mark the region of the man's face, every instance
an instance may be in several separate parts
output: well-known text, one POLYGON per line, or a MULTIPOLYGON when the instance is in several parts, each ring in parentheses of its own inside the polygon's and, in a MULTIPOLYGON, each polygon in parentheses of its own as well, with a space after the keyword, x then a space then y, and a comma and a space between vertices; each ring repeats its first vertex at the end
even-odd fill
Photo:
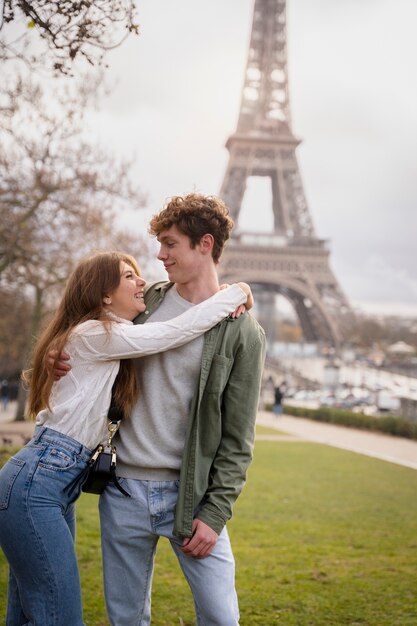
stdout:
POLYGON ((207 262, 207 255, 204 255, 199 244, 192 248, 190 239, 174 225, 166 230, 161 232, 157 238, 160 244, 160 249, 157 258, 162 261, 168 274, 169 280, 175 283, 182 284, 186 283, 194 279, 199 275, 202 263, 207 262))

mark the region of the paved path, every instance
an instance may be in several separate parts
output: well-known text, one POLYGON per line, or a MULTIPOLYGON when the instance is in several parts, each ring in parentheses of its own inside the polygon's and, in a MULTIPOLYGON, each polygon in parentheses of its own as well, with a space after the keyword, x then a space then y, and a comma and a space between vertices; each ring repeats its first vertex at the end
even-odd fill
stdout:
POLYGON ((271 412, 259 411, 257 423, 261 425, 276 429, 301 440, 306 440, 333 446, 401 465, 417 470, 417 441, 340 426, 332 425, 301 418, 290 417, 286 415, 275 417, 271 412))
POLYGON ((10 445, 16 447, 24 445, 31 437, 34 429, 34 422, 15 422, 13 421, 16 409, 16 402, 10 402, 6 410, 0 407, 0 447, 10 445))
MULTIPOLYGON (((270 412, 260 411, 258 415, 257 423, 286 434, 264 435, 258 438, 273 440, 288 441, 297 441, 304 440, 333 446, 405 466, 417 470, 417 441, 354 429, 317 422, 301 418, 296 418, 285 415, 276 417, 270 412)), ((5 445, 21 446, 30 438, 34 428, 34 422, 13 422, 15 403, 10 403, 6 411, 0 408, 0 446, 5 445)))

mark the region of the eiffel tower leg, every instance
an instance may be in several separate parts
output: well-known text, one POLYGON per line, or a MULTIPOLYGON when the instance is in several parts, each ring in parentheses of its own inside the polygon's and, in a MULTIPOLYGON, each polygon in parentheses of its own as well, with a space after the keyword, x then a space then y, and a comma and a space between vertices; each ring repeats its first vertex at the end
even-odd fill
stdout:
POLYGON ((231 157, 220 192, 220 196, 223 200, 228 208, 231 216, 235 223, 235 229, 237 226, 239 213, 246 187, 247 174, 244 168, 233 165, 233 161, 231 157))
POLYGON ((272 201, 272 205, 274 221, 274 232, 280 232, 284 233, 285 229, 282 218, 283 213, 282 208, 281 200, 279 194, 279 189, 277 173, 275 171, 271 176, 272 201))
POLYGON ((275 302, 275 295, 274 291, 270 291, 263 289, 255 289, 254 295, 259 314, 259 320, 266 333, 267 342, 271 347, 277 339, 276 326, 277 318, 275 302))
POLYGON ((322 338, 322 337, 317 336, 317 332, 315 331, 314 326, 312 322, 311 316, 308 311, 303 297, 298 294, 293 296, 292 301, 300 323, 305 341, 310 342, 314 342, 322 338))

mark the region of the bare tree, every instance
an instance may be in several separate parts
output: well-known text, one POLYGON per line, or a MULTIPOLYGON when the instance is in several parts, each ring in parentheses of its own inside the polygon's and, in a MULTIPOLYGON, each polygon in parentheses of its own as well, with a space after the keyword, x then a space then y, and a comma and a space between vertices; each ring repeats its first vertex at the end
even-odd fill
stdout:
MULTIPOLYGON (((31 81, 18 80, 0 91, 0 146, 4 147, 0 155, 0 205, 2 220, 0 231, 0 286, 20 288, 31 294, 33 302, 30 337, 37 336, 42 319, 55 305, 57 293, 77 260, 92 249, 123 248, 140 257, 141 262, 149 256, 146 241, 133 232, 117 228, 116 220, 119 209, 143 206, 143 194, 130 183, 130 162, 119 163, 112 157, 86 139, 83 130, 83 117, 89 98, 95 91, 94 83, 85 81, 83 90, 74 90, 67 86, 60 91, 55 90, 54 98, 43 88, 31 81)), ((18 411, 18 418, 23 418, 24 400, 22 396, 18 411)))
POLYGON ((106 51, 110 50, 120 45, 130 33, 138 34, 138 26, 136 22, 136 8, 133 0, 64 0, 60 1, 40 0, 29 1, 21 0, 0 0, 0 59, 21 59, 30 65, 41 61, 45 63, 43 48, 48 49, 53 69, 66 74, 70 73, 76 59, 83 59, 93 65, 100 64, 106 51))
POLYGON ((32 313, 32 299, 20 288, 8 287, 10 288, 0 288, 0 378, 16 381, 23 366, 21 359, 25 353, 30 334, 30 330, 32 313))
MULTIPOLYGON (((30 80, 19 79, 7 85, 0 91, 0 177, 0 202, 2 217, 2 227, 0 231, 0 276, 11 266, 15 281, 22 273, 27 280, 29 268, 45 268, 45 255, 67 258, 106 243, 115 231, 113 223, 118 209, 125 207, 139 207, 143 205, 144 195, 130 183, 130 162, 119 162, 85 137, 83 124, 85 112, 96 88, 94 81, 83 80, 83 89, 74 89, 73 85, 54 90, 53 96, 43 87, 30 80)), ((59 283, 61 271, 58 267, 56 272, 59 283)))

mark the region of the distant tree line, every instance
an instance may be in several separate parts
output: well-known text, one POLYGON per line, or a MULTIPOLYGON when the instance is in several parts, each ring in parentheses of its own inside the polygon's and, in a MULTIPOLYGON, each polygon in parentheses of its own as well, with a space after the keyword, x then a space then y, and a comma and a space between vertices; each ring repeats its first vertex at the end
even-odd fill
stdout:
MULTIPOLYGON (((417 319, 410 319, 392 316, 382 317, 373 316, 356 313, 351 325, 349 333, 346 337, 346 342, 358 348, 370 348, 374 346, 386 347, 399 341, 403 341, 412 346, 417 350, 417 319)), ((296 343, 303 340, 303 332, 299 321, 295 313, 292 317, 288 315, 275 321, 274 327, 276 340, 291 343, 296 343)), ((260 323, 270 324, 270 320, 263 320, 261 315, 259 318, 260 323)))
POLYGON ((364 316, 357 315, 351 339, 359 347, 370 347, 376 345, 382 347, 386 347, 399 341, 403 341, 412 346, 417 350, 417 320, 401 318, 392 316, 388 317, 364 316))

